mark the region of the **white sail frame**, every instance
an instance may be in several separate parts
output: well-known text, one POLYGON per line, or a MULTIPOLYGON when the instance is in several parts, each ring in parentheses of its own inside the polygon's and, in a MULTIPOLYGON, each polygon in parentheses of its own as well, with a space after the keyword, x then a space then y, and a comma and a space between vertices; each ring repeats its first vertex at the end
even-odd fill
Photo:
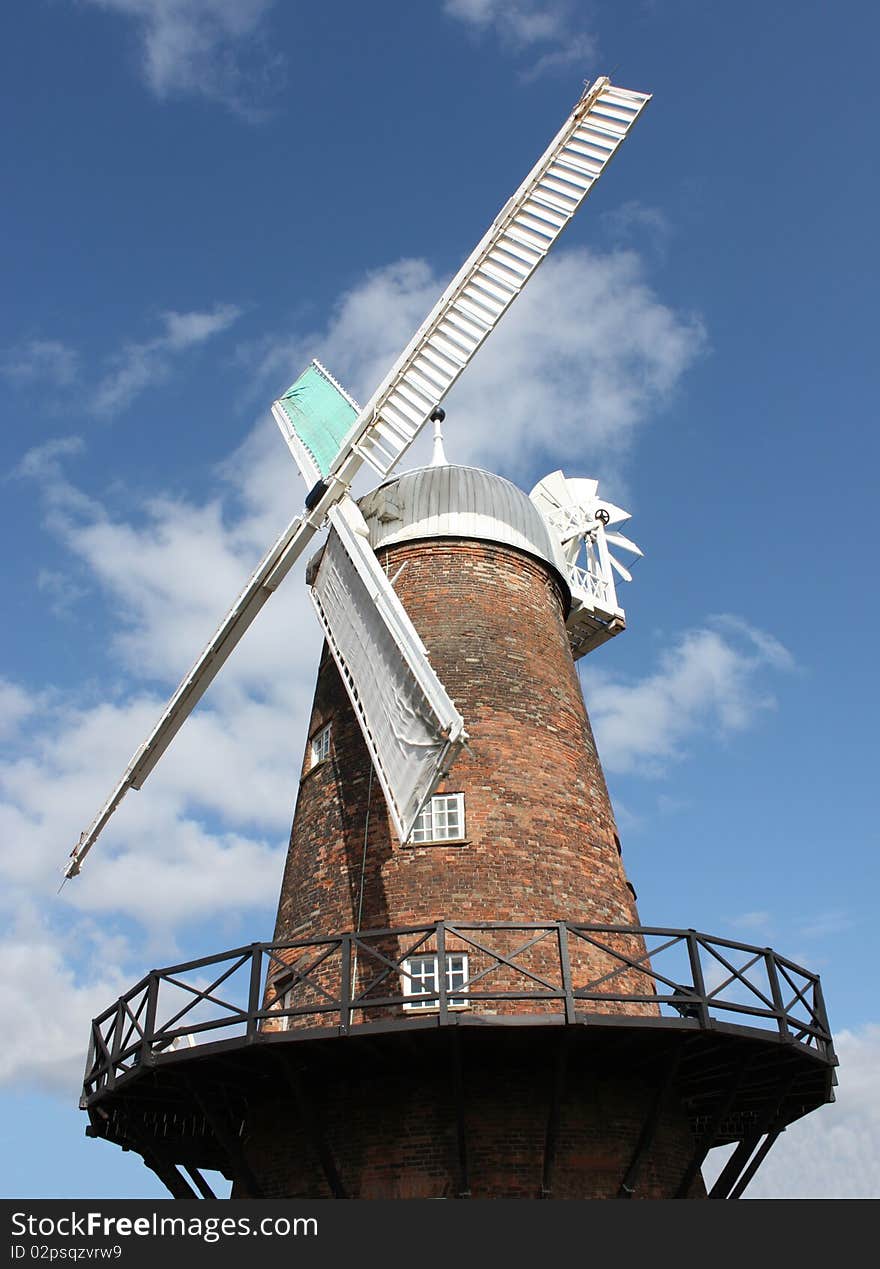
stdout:
POLYGON ((348 481, 353 459, 364 459, 383 477, 392 470, 540 264, 594 186, 652 96, 613 86, 607 77, 600 77, 585 91, 553 140, 490 226, 362 410, 330 471, 348 481))
POLYGON ((346 497, 329 511, 331 531, 311 589, 312 602, 359 723, 400 840, 406 843, 422 808, 468 739, 462 718, 428 660, 426 648, 370 547, 366 523, 355 503, 346 497))

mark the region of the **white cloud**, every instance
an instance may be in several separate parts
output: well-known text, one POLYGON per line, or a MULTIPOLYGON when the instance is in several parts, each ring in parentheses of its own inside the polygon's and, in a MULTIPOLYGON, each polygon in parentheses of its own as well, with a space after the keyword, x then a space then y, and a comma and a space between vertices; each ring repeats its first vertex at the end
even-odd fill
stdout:
POLYGON ((586 32, 580 32, 561 39, 556 47, 544 53, 531 65, 521 72, 520 77, 523 82, 529 83, 544 75, 574 64, 584 72, 590 67, 598 53, 594 36, 586 32))
MULTIPOLYGON (((161 314, 162 332, 147 341, 129 341, 110 360, 110 368, 99 382, 92 399, 92 406, 99 414, 112 415, 127 407, 145 389, 168 378, 176 358, 228 330, 241 315, 241 309, 233 305, 220 303, 210 310, 183 312, 171 310, 161 314)), ((80 374, 80 359, 77 351, 59 341, 31 341, 8 350, 0 359, 0 374, 17 383, 38 382, 47 389, 59 384, 67 385, 80 374)), ((70 453, 79 443, 77 439, 68 437, 34 449, 25 460, 29 464, 41 463, 45 466, 70 453)), ((31 470, 24 470, 22 474, 36 474, 31 470)))
POLYGON ((18 685, 0 677, 0 740, 6 740, 15 735, 23 721, 34 711, 35 703, 32 696, 18 685))
MULTIPOLYGON (((104 590, 118 621, 107 631, 111 653, 102 700, 78 700, 58 691, 32 697, 14 682, 1 684, 0 709, 10 729, 17 727, 16 746, 0 759, 0 907, 6 919, 38 905, 45 917, 11 933, 0 1004, 17 1021, 0 1063, 0 1080, 74 1089, 91 1018, 141 975, 151 958, 162 964, 176 957, 175 943, 202 920, 217 924, 231 923, 239 942, 238 921, 249 913, 270 914, 278 892, 320 639, 302 587, 291 584, 268 606, 142 793, 131 792, 111 820, 80 877, 56 896, 66 856, 111 791, 128 759, 156 721, 168 693, 203 645, 271 538, 289 517, 294 468, 285 482, 261 481, 232 463, 226 473, 235 512, 226 523, 218 501, 202 505, 159 498, 131 513, 136 522, 116 521, 66 477, 62 463, 82 448, 77 438, 61 438, 29 452, 17 472, 38 482, 52 530, 82 564, 83 574, 104 590), (102 947, 121 928, 127 936, 104 957, 89 953, 101 930, 102 947), (162 681, 161 691, 143 689, 143 678, 162 681)), ((255 456, 267 448, 268 428, 262 424, 247 444, 255 456)), ((273 475, 279 466, 280 441, 274 436, 273 475)))
POLYGON ((743 913, 729 919, 729 923, 732 927, 740 929, 765 929, 771 924, 771 916, 769 912, 761 910, 756 910, 743 913))
POLYGON ((66 573, 56 570, 41 568, 37 574, 37 588, 49 598, 51 612, 58 618, 70 614, 78 601, 88 593, 85 587, 79 585, 66 573))
POLYGON ((157 498, 143 509, 146 522, 139 525, 114 521, 104 516, 68 524, 67 544, 89 568, 95 580, 117 608, 119 622, 112 635, 114 648, 129 670, 146 677, 165 681, 197 654, 246 580, 242 559, 235 554, 224 528, 219 500, 197 506, 157 498))
POLYGON ((0 957, 5 971, 0 984, 0 1010, 5 1018, 15 1022, 4 1030, 4 1042, 0 1049, 0 1084, 16 1084, 62 1092, 68 1097, 76 1097, 81 1079, 91 1018, 103 1011, 119 994, 131 985, 120 972, 120 944, 109 947, 89 922, 79 922, 68 932, 73 944, 84 953, 81 969, 74 969, 68 941, 54 934, 30 909, 20 913, 0 944, 0 957))
POLYGON ((166 379, 176 356, 206 341, 229 328, 239 318, 241 310, 230 304, 218 304, 212 311, 181 313, 171 311, 161 315, 165 332, 145 342, 129 342, 112 360, 113 367, 100 382, 94 395, 93 406, 98 413, 112 415, 127 407, 145 389, 166 379))
POLYGON ((77 378, 80 359, 76 350, 59 340, 29 340, 8 349, 0 358, 0 374, 12 382, 19 384, 37 383, 42 389, 48 392, 59 386, 67 386, 77 378))
POLYGON ((212 312, 199 312, 179 313, 171 310, 163 315, 166 328, 166 334, 163 341, 170 351, 183 351, 210 338, 227 328, 240 314, 240 310, 233 305, 217 305, 212 312))
MULTIPOLYGON (((150 780, 147 794, 129 793, 89 859, 89 874, 64 890, 65 901, 87 910, 112 909, 147 924, 174 928, 192 918, 271 903, 277 893, 283 849, 296 792, 308 704, 321 639, 301 588, 291 586, 266 609, 213 687, 209 700, 192 718, 150 780)), ((189 524, 198 511, 168 503, 142 533, 104 518, 92 522, 67 519, 68 545, 83 557, 119 612, 122 630, 116 633, 117 664, 125 668, 131 685, 126 692, 111 661, 106 686, 117 698, 87 705, 48 696, 27 711, 21 691, 9 684, 10 699, 22 717, 16 754, 0 763, 0 835, 15 846, 0 861, 10 905, 24 892, 53 893, 64 858, 112 790, 126 762, 158 718, 170 687, 180 678, 245 580, 253 561, 246 549, 237 557, 235 539, 218 524, 215 542, 207 531, 188 544, 189 524), (137 687, 142 677, 161 680, 161 693, 137 687)), ((63 521, 56 515, 52 523, 61 532, 63 521)))
POLYGON ((456 18, 474 30, 493 30, 505 42, 517 47, 562 39, 568 34, 572 6, 563 0, 446 0, 442 8, 452 18, 456 18))
POLYGON ((130 18, 136 25, 142 48, 142 70, 147 85, 160 100, 187 95, 199 95, 222 103, 246 116, 258 117, 252 94, 260 90, 268 69, 279 72, 281 59, 266 52, 262 25, 275 0, 85 0, 100 8, 130 18))
MULTIPOLYGON (((230 670, 215 686, 209 707, 196 713, 151 781, 148 795, 130 794, 106 830, 84 876, 55 899, 65 856, 115 784, 127 759, 156 720, 168 689, 192 661, 290 509, 281 486, 250 516, 246 494, 236 499, 242 509, 228 531, 214 502, 204 507, 159 499, 133 511, 142 526, 113 521, 102 507, 66 478, 62 463, 83 448, 77 437, 52 440, 25 455, 16 472, 38 482, 52 529, 82 562, 85 574, 104 589, 118 618, 115 659, 108 666, 106 691, 117 699, 89 705, 48 693, 34 702, 15 684, 4 685, 5 719, 20 730, 15 755, 0 762, 0 837, 4 842, 0 906, 9 914, 36 896, 52 917, 33 950, 43 996, 64 1001, 48 1029, 35 1014, 33 993, 19 992, 9 1007, 23 1011, 19 1035, 45 1034, 35 1075, 51 1080, 80 1063, 89 1015, 106 1005, 124 984, 103 974, 72 970, 82 920, 91 912, 113 921, 134 920, 154 937, 164 929, 161 960, 174 955, 167 942, 199 920, 270 910, 277 893, 303 743, 304 721, 319 643, 298 588, 290 587, 254 627, 230 670), (146 693, 136 685, 145 676, 163 681, 162 693, 146 693), (120 663, 133 681, 127 697, 117 683, 120 663), (77 1049, 67 1062, 55 1050, 65 1044, 77 1049)), ((208 336, 211 323, 168 323, 168 341, 178 347, 208 336)), ((142 948, 119 972, 130 983, 143 971, 142 948)), ((23 1070, 7 1052, 10 1079, 23 1070)))
MULTIPOLYGON (((227 500, 217 497, 200 504, 158 496, 132 508, 133 519, 113 519, 102 505, 84 494, 63 474, 60 459, 82 448, 76 437, 53 441, 26 453, 16 473, 38 480, 50 527, 85 568, 82 574, 104 592, 115 619, 106 636, 115 661, 137 680, 175 685, 212 634, 246 582, 254 566, 302 501, 294 464, 287 458, 273 424, 264 420, 224 466, 227 500)), ((277 692, 299 660, 285 627, 291 620, 300 631, 305 594, 295 586, 287 586, 260 617, 220 679, 223 689, 257 691, 261 700, 277 692)))
POLYGON ((10 475, 14 477, 32 480, 37 483, 47 511, 47 523, 56 524, 56 516, 66 523, 66 518, 72 514, 93 514, 93 502, 65 478, 63 471, 63 461, 83 451, 83 439, 73 435, 51 439, 27 451, 10 475))
POLYGON ((571 5, 544 0, 445 0, 444 9, 447 14, 479 30, 494 28, 501 37, 518 45, 523 45, 559 38, 564 32, 571 5))
MULTIPOLYGON (((856 1030, 844 1030, 835 1037, 835 1046, 840 1062, 836 1101, 793 1123, 777 1141, 745 1193, 745 1198, 880 1198, 880 1081, 876 1080, 880 1062, 880 1025, 870 1024, 856 1030)), ((729 1151, 713 1152, 703 1173, 708 1183, 715 1179, 729 1151)))
POLYGON ((852 928, 853 922, 851 918, 847 913, 837 910, 831 910, 819 914, 800 928, 799 933, 801 938, 824 938, 852 928))
POLYGON ((705 337, 700 320, 677 313, 660 302, 647 281, 641 259, 632 251, 602 255, 583 249, 556 252, 542 267, 449 399, 454 427, 461 410, 463 435, 472 437, 470 458, 511 468, 511 454, 522 465, 546 452, 560 466, 559 457, 583 464, 587 455, 617 460, 628 453, 636 432, 668 403, 684 373, 703 352, 705 337))
POLYGON ((27 451, 16 468, 14 474, 44 481, 57 479, 62 472, 61 460, 82 451, 83 447, 82 438, 75 436, 68 436, 51 439, 27 451))
POLYGON ((543 49, 538 58, 524 71, 523 78, 530 80, 544 73, 575 62, 586 69, 596 55, 597 45, 595 36, 580 25, 577 7, 571 0, 445 0, 444 11, 451 18, 461 21, 470 32, 482 35, 490 32, 498 38, 503 48, 515 54, 543 49))
POLYGON ((791 656, 774 638, 735 617, 722 616, 706 626, 686 632, 660 659, 659 669, 641 680, 627 681, 589 669, 584 672, 586 696, 604 765, 610 771, 657 775, 669 762, 681 758, 689 741, 707 733, 721 735, 749 728, 761 712, 776 705, 772 695, 762 682, 767 669, 792 669, 791 656))
MULTIPOLYGON (((248 444, 255 456, 266 448, 262 471, 284 471, 287 480, 259 481, 252 465, 229 464, 226 478, 235 512, 225 519, 219 498, 201 505, 158 498, 132 510, 134 521, 116 520, 66 478, 61 462, 82 448, 75 437, 51 441, 25 455, 17 474, 38 480, 52 530, 81 563, 82 573, 104 592, 115 621, 108 631, 107 700, 96 704, 47 697, 26 715, 28 724, 15 756, 0 764, 0 833, 16 846, 1 863, 10 905, 25 892, 53 893, 66 854, 112 790, 127 760, 155 723, 170 689, 178 682, 241 589, 260 555, 290 516, 295 476, 276 435, 270 464, 268 453, 269 425, 261 424, 248 444)), ((148 784, 150 794, 129 793, 94 850, 86 877, 64 889, 64 901, 88 910, 112 910, 150 925, 174 928, 194 917, 269 904, 275 897, 299 771, 305 722, 321 640, 302 586, 289 585, 266 609, 148 784)), ((21 715, 25 703, 22 691, 9 684, 9 701, 21 715)))
MULTIPOLYGON (((447 453, 452 461, 481 463, 516 479, 547 451, 547 463, 566 466, 565 454, 580 465, 588 454, 592 475, 605 475, 627 453, 637 430, 670 401, 684 373, 705 348, 705 333, 700 318, 677 313, 660 301, 649 284, 641 258, 631 250, 601 254, 578 248, 559 251, 545 262, 447 399, 447 453)), ((272 379, 272 390, 282 390, 311 355, 317 355, 359 400, 366 400, 434 303, 444 284, 422 260, 405 260, 375 272, 341 298, 325 330, 304 338, 284 339, 262 350, 258 373, 272 379)), ((428 437, 414 453, 427 454, 428 437)))
POLYGON ((672 231, 670 223, 665 214, 658 208, 637 200, 629 200, 616 207, 602 213, 602 221, 606 228, 615 239, 623 241, 636 240, 647 242, 661 255, 672 231))

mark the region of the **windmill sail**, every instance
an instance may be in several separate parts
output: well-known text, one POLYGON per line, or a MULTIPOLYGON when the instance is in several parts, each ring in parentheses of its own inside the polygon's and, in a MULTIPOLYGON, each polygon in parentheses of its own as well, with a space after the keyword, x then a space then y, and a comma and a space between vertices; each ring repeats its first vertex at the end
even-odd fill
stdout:
POLYGON ((608 531, 608 527, 630 519, 630 513, 598 496, 598 480, 582 478, 569 478, 559 469, 540 480, 529 495, 555 536, 567 565, 572 604, 566 623, 572 654, 577 659, 625 628, 625 614, 618 602, 614 578, 614 571, 625 581, 632 581, 632 573, 609 551, 609 545, 626 550, 637 556, 644 554, 633 541, 621 533, 608 531))
POLYGON ((319 361, 313 360, 310 365, 273 405, 273 414, 309 489, 328 474, 333 461, 360 412, 360 408, 319 361))
MULTIPOLYGON (((319 363, 314 362, 273 406, 273 413, 311 490, 304 514, 291 522, 271 548, 198 661, 172 697, 153 731, 137 752, 110 797, 71 853, 64 875, 71 878, 129 788, 139 789, 269 595, 273 592, 366 461, 384 477, 390 472, 562 232, 650 99, 650 95, 617 88, 603 76, 585 92, 553 141, 488 230, 362 410, 319 363)), ((387 772, 380 774, 390 805, 403 828, 411 810, 411 797, 394 791, 387 772)), ((377 771, 383 758, 376 749, 377 771)))
POLYGON ((352 425, 327 473, 349 482, 363 459, 385 477, 408 449, 432 413, 537 268, 590 191, 650 99, 650 95, 618 88, 603 76, 585 92, 559 132, 485 234, 352 425))
POLYGON ((467 740, 463 720, 428 661, 425 648, 368 543, 366 525, 356 505, 348 497, 330 510, 331 529, 311 591, 314 606, 359 722, 400 841, 408 839, 419 812, 467 740))
POLYGON ((534 272, 591 189, 651 96, 614 87, 602 77, 584 94, 556 137, 488 230, 364 409, 332 470, 339 470, 349 448, 356 450, 381 476, 389 473, 534 272))

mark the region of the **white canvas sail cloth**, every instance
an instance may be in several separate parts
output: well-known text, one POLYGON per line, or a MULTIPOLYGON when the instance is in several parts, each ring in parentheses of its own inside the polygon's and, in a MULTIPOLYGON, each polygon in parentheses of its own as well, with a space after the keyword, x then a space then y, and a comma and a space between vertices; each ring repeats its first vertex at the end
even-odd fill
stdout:
POLYGON ((467 740, 464 722, 430 664, 422 642, 369 545, 367 525, 355 503, 347 497, 329 511, 331 529, 311 591, 312 600, 362 730, 400 840, 408 840, 419 812, 467 740))

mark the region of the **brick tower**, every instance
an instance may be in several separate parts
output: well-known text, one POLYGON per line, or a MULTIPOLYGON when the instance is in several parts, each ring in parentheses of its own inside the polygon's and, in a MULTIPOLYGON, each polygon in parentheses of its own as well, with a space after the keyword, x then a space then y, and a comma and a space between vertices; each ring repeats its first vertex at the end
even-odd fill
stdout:
POLYGON ((588 89, 362 408, 317 361, 272 405, 276 420, 310 491, 303 508, 276 540, 71 855, 65 874, 72 878, 125 793, 141 786, 239 639, 317 533, 330 530, 306 577, 325 635, 274 939, 149 973, 94 1021, 82 1097, 91 1133, 138 1152, 176 1198, 214 1197, 205 1171, 218 1170, 231 1181, 233 1198, 704 1197, 701 1167, 712 1146, 735 1147, 708 1197, 738 1197, 785 1125, 830 1099, 835 1059, 818 977, 771 951, 687 930, 641 926, 573 661, 624 629, 611 569, 629 576, 607 547, 638 548, 613 529, 627 514, 598 498, 597 482, 551 473, 528 495, 494 474, 445 463, 439 436, 433 465, 395 477, 391 473, 429 420, 442 421, 441 402, 576 212, 650 99, 600 78, 588 89), (350 485, 365 462, 384 482, 355 506, 350 485))
MULTIPOLYGON (((550 1091, 568 1048, 568 1036, 513 1034, 512 1026, 539 1021, 549 1002, 527 998, 541 982, 559 978, 558 921, 635 928, 639 920, 565 627, 570 598, 546 524, 530 498, 508 482, 483 470, 443 465, 407 473, 361 500, 372 545, 427 647, 432 664, 467 721, 470 742, 420 818, 413 840, 403 846, 396 835, 348 696, 326 645, 321 660, 275 934, 275 944, 321 938, 331 931, 394 931, 386 937, 364 936, 355 991, 368 1007, 355 1011, 356 1025, 369 1027, 375 1013, 418 1029, 421 1057, 407 1043, 382 1077, 368 1065, 326 1086, 321 1114, 340 1174, 351 1197, 537 1197, 545 1189, 561 1198, 613 1195, 642 1127, 648 1090, 643 1080, 573 1077, 553 1110, 560 1120, 552 1161, 545 1160, 550 1091), (439 1035, 437 921, 444 925, 450 1034, 439 1035), (401 996, 396 1008, 370 1006, 371 997, 401 996), (454 1086, 459 1088, 462 1140, 459 1152, 454 1086), (490 1025, 503 1021, 503 1035, 489 1038, 490 1025), (455 997, 455 985, 474 982, 455 997)), ((293 1122, 279 1135, 277 1109, 271 1102, 248 1126, 250 1147, 268 1194, 320 1197, 327 1187, 293 1122)), ((662 1195, 681 1177, 694 1147, 685 1111, 670 1097, 645 1167, 645 1192, 662 1195)), ((567 948, 575 976, 599 970, 602 955, 585 945, 567 948)), ((296 976, 278 968, 270 995, 296 1001, 296 976)), ((633 1014, 656 1014, 655 1006, 631 1005, 633 1014)))
POLYGON ((688 931, 641 927, 565 626, 572 594, 545 521, 530 498, 504 479, 473 468, 442 465, 407 472, 360 500, 372 547, 468 726, 469 741, 402 843, 396 833, 348 692, 326 645, 321 658, 274 940, 151 974, 95 1022, 84 1096, 92 1133, 139 1151, 177 1198, 211 1193, 202 1171, 215 1168, 233 1180, 232 1197, 489 1198, 705 1197, 700 1167, 712 1145, 737 1144, 710 1197, 737 1197, 785 1124, 830 1099, 834 1060, 818 979, 775 953, 688 931))

